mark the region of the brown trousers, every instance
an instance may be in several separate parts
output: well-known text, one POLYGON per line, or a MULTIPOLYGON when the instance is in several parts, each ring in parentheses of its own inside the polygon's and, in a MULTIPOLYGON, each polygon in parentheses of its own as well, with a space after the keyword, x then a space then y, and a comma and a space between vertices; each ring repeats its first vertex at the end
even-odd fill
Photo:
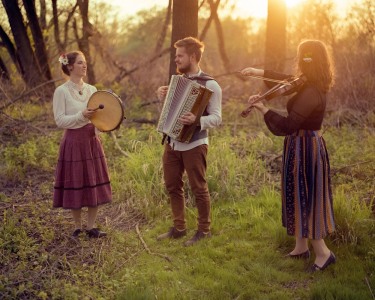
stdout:
POLYGON ((164 177, 166 188, 169 194, 173 217, 174 227, 179 230, 182 230, 186 229, 185 213, 185 203, 183 187, 183 174, 186 169, 186 171, 191 189, 195 198, 196 204, 198 211, 198 231, 208 232, 210 229, 210 197, 206 180, 206 170, 207 166, 206 159, 208 149, 208 145, 201 145, 187 151, 174 151, 168 143, 165 147, 163 158, 163 163, 164 177))

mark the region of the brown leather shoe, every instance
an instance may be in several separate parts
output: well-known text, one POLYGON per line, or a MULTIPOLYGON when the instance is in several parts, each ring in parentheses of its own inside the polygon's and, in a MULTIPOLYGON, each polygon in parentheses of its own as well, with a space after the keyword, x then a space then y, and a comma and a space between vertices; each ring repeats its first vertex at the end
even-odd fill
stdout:
POLYGON ((175 227, 171 227, 168 232, 160 235, 157 238, 158 241, 168 238, 172 238, 177 239, 182 237, 186 235, 186 229, 181 231, 177 230, 175 227))
POLYGON ((184 243, 184 246, 190 246, 194 244, 200 240, 204 238, 210 238, 211 236, 211 232, 203 233, 205 232, 200 231, 196 231, 195 235, 190 239, 184 243))

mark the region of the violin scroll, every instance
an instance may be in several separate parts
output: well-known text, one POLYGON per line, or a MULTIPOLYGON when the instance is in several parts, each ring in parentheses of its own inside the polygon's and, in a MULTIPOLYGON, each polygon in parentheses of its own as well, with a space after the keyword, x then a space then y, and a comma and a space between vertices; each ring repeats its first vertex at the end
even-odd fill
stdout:
POLYGON ((249 106, 246 110, 242 111, 240 115, 242 116, 240 117, 246 118, 252 110, 253 108, 253 106, 249 106))

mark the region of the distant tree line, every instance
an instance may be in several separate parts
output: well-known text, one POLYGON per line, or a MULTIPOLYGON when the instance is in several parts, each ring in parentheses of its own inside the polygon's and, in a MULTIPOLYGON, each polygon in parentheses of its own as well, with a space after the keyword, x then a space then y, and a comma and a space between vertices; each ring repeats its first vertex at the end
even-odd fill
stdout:
MULTIPOLYGON (((8 18, 9 30, 0 23, 0 31, 1 45, 6 51, 19 74, 28 87, 32 87, 52 79, 49 63, 47 46, 54 42, 54 46, 61 54, 72 47, 72 42, 68 37, 73 35, 78 49, 85 54, 88 65, 88 82, 95 84, 96 80, 91 55, 90 38, 99 33, 90 21, 89 14, 89 0, 77 0, 66 3, 60 7, 57 0, 51 0, 52 15, 49 15, 46 0, 39 0, 39 16, 37 12, 35 0, 24 0, 20 1, 8 0, 2 0, 3 8, 8 18), (53 33, 52 39, 47 33, 50 29, 53 33)), ((170 75, 174 73, 176 68, 174 61, 175 51, 173 47, 174 42, 186 36, 194 36, 203 40, 212 21, 216 26, 221 60, 229 70, 229 59, 225 49, 225 40, 219 17, 217 12, 220 4, 220 0, 206 0, 210 10, 210 15, 199 36, 198 33, 198 11, 205 1, 199 4, 197 0, 186 1, 182 0, 169 0, 164 25, 154 52, 159 55, 170 22, 172 19, 171 48, 163 53, 170 52, 170 75)), ((283 0, 269 0, 269 18, 267 36, 267 56, 273 61, 275 56, 280 57, 285 56, 285 4, 283 0)), ((0 52, 0 68, 3 80, 10 80, 9 66, 5 65, 4 52, 0 52)), ((122 70, 116 79, 120 80, 131 72, 122 70)))
POLYGON ((336 15, 333 1, 308 0, 293 10, 286 10, 285 0, 268 0, 268 17, 264 23, 257 23, 258 32, 246 32, 256 22, 252 20, 232 20, 229 16, 219 17, 220 9, 228 10, 236 4, 236 0, 168 0, 165 10, 140 12, 137 16, 141 23, 136 24, 130 20, 104 22, 110 4, 98 4, 88 0, 1 0, 0 5, 1 18, 0 23, 0 81, 10 86, 17 86, 21 81, 30 89, 50 81, 52 91, 57 57, 60 53, 74 49, 80 50, 85 54, 88 65, 87 81, 93 84, 102 83, 107 85, 123 83, 126 77, 130 82, 148 73, 153 74, 149 66, 161 68, 154 63, 163 57, 163 61, 169 57, 169 72, 165 75, 166 79, 175 72, 174 53, 173 45, 175 41, 188 35, 197 37, 206 42, 208 54, 205 58, 204 63, 215 64, 215 72, 232 72, 235 65, 249 66, 253 65, 280 70, 290 66, 285 60, 293 57, 296 46, 302 39, 311 38, 321 39, 329 45, 336 57, 339 76, 348 75, 338 80, 340 88, 336 94, 340 96, 342 103, 362 107, 372 93, 370 89, 375 65, 375 2, 370 0, 363 0, 352 8, 344 21, 340 21, 336 15), (124 24, 130 25, 129 29, 120 27, 124 24))

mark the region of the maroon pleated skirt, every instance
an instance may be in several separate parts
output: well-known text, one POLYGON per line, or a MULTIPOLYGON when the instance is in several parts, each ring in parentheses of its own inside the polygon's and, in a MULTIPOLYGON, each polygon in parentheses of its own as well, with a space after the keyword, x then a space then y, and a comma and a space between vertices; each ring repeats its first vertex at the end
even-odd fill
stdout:
POLYGON ((75 129, 67 129, 61 141, 58 161, 55 174, 55 178, 53 207, 61 207, 67 209, 78 209, 84 207, 95 207, 112 201, 112 195, 108 169, 103 149, 99 138, 95 133, 95 128, 91 123, 81 128, 75 129))

